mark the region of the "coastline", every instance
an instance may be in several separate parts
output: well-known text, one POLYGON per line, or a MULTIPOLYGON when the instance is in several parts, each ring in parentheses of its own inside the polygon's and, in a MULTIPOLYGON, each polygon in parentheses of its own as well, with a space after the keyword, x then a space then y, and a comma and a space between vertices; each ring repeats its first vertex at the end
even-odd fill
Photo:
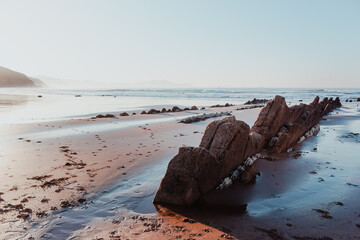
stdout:
POLYGON ((356 176, 359 169, 357 158, 358 154, 357 145, 360 141, 358 130, 360 126, 360 116, 349 108, 345 107, 324 118, 321 124, 321 129, 319 135, 311 138, 298 145, 289 153, 278 154, 272 161, 266 160, 258 160, 255 164, 261 175, 254 184, 249 185, 237 184, 221 192, 215 190, 209 194, 205 207, 188 208, 172 207, 160 207, 156 213, 151 215, 141 214, 130 211, 120 211, 115 217, 102 219, 95 219, 83 228, 72 235, 69 239, 80 239, 92 237, 107 239, 119 238, 156 239, 196 238, 217 239, 241 239, 245 237, 252 239, 360 239, 360 229, 359 207, 357 197, 360 192, 360 179, 356 176), (239 203, 247 204, 245 209, 238 209, 239 203), (157 227, 147 229, 153 222, 157 227), (99 231, 97 226, 101 226, 105 231, 99 231))
MULTIPOLYGON (((2 205, 11 204, 19 208, 2 214, 1 232, 5 233, 5 237, 12 236, 14 230, 22 232, 27 220, 18 219, 26 209, 31 209, 30 220, 36 222, 51 214, 52 209, 56 211, 63 209, 61 205, 69 207, 83 201, 83 196, 90 198, 108 187, 116 181, 120 181, 124 178, 136 175, 142 166, 155 164, 161 159, 171 159, 181 145, 197 145, 206 126, 212 119, 192 124, 179 124, 177 120, 197 113, 227 111, 235 110, 234 114, 253 122, 259 109, 236 111, 236 106, 230 107, 191 111, 150 115, 141 115, 104 119, 77 119, 45 123, 13 124, 7 126, 5 134, 6 138, 2 139, 1 167, 6 170, 1 178, 2 205)), ((1 208, 6 210, 12 208, 1 208)))
POLYGON ((167 163, 177 152, 180 146, 197 146, 208 123, 215 118, 191 124, 178 123, 179 120, 198 113, 233 111, 234 116, 252 126, 260 109, 236 110, 240 105, 223 108, 208 108, 202 110, 96 119, 84 118, 37 122, 8 124, 2 129, 5 137, 1 138, 0 167, 5 172, 1 176, 1 209, 13 209, 5 206, 9 203, 20 208, 1 214, 0 239, 21 239, 25 237, 38 239, 44 236, 53 239, 79 239, 97 237, 111 240, 116 235, 130 238, 157 239, 205 237, 209 239, 240 239, 242 235, 268 239, 275 235, 289 239, 303 236, 303 229, 309 229, 306 236, 321 238, 325 236, 350 237, 357 238, 356 212, 359 208, 352 199, 354 195, 358 194, 360 182, 355 178, 353 170, 341 168, 334 157, 345 156, 352 161, 345 163, 356 169, 351 154, 356 154, 356 149, 349 148, 347 153, 337 149, 330 153, 323 147, 328 145, 331 134, 340 135, 339 131, 351 127, 348 131, 354 133, 355 140, 349 135, 350 144, 344 139, 337 137, 332 144, 335 149, 342 140, 350 148, 357 141, 358 117, 355 113, 356 104, 346 106, 327 117, 328 121, 322 121, 320 135, 312 138, 295 148, 291 153, 279 155, 276 161, 261 160, 255 163, 262 174, 254 185, 242 186, 236 185, 221 193, 214 193, 215 199, 208 198, 208 208, 201 208, 197 210, 164 208, 156 209, 152 202, 152 198, 165 171, 167 163), (287 203, 299 199, 306 199, 307 193, 322 192, 323 185, 334 184, 349 191, 341 194, 342 199, 323 200, 324 195, 320 194, 314 203, 307 201, 299 206, 306 207, 305 215, 299 213, 298 203, 287 203), (340 220, 343 230, 334 228, 335 221, 327 219, 313 209, 318 209, 329 212, 330 216, 340 220), (247 204, 246 212, 235 212, 231 202, 247 204), (32 212, 27 220, 16 218, 29 208, 32 212), (335 172, 335 177, 321 175, 323 168, 335 172), (346 214, 352 213, 353 222, 346 223, 346 214), (147 175, 142 176, 144 171, 155 168, 147 175), (82 214, 89 214, 88 219, 84 222, 82 214), (96 230, 94 226, 103 226, 103 231, 96 230), (344 180, 344 176, 351 177, 348 184, 344 180), (108 200, 119 195, 120 200, 108 200), (105 205, 113 208, 102 210, 98 213, 105 205), (241 222, 241 227, 235 226, 234 222, 241 222), (128 188, 121 186, 132 181, 128 188), (162 226, 152 228, 154 222, 162 226), (230 202, 224 206, 218 202, 230 202), (346 206, 335 205, 339 201, 346 206), (309 224, 300 223, 305 219, 309 224), (330 234, 324 235, 322 229, 330 234), (278 217, 271 219, 275 213, 278 217), (301 191, 293 191, 297 187, 301 191), (289 234, 290 229, 295 235, 289 234), (88 208, 95 213, 89 213, 88 208), (112 236, 109 232, 116 232, 112 236), (318 149, 313 151, 315 145, 318 149))

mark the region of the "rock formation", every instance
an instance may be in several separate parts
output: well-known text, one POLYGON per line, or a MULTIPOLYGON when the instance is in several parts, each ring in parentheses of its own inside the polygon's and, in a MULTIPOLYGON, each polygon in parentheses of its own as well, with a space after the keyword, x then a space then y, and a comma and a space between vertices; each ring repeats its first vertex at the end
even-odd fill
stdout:
POLYGON ((122 112, 124 113, 120 113, 119 116, 128 116, 130 115, 126 112, 122 112))
POLYGON ((270 100, 266 99, 260 99, 254 98, 253 100, 245 102, 244 105, 257 104, 264 104, 268 102, 270 100))
POLYGON ((92 119, 103 118, 112 118, 116 117, 112 114, 108 114, 104 115, 100 114, 95 117, 90 118, 92 119))
POLYGON ((219 186, 225 186, 238 179, 245 183, 253 181, 256 177, 257 172, 252 164, 258 157, 259 151, 265 151, 278 153, 285 151, 300 140, 307 133, 309 137, 312 132, 317 130, 310 130, 318 124, 322 117, 341 105, 339 98, 333 99, 324 98, 321 102, 317 96, 310 105, 302 104, 288 107, 283 97, 277 95, 273 100, 269 101, 259 114, 252 128, 242 121, 237 120, 232 116, 211 122, 207 127, 205 131, 199 147, 183 147, 179 149, 179 153, 170 161, 166 173, 154 198, 154 203, 164 203, 177 205, 190 206, 199 199, 202 195, 219 186))
POLYGON ((210 118, 214 118, 226 115, 230 116, 231 114, 231 112, 226 111, 228 112, 223 112, 209 113, 205 113, 201 115, 191 116, 186 118, 179 121, 179 123, 183 123, 187 124, 201 121, 205 121, 205 120, 210 118))
POLYGON ((218 168, 221 168, 221 163, 216 160, 209 152, 207 149, 203 148, 185 147, 181 147, 178 154, 172 160, 168 165, 168 169, 172 169, 167 171, 160 187, 157 193, 154 201, 156 202, 169 203, 177 205, 189 206, 193 203, 203 194, 209 191, 218 183, 219 175, 218 168))
POLYGON ((214 108, 227 107, 236 106, 233 104, 226 103, 225 105, 218 104, 210 106, 210 108, 214 108))

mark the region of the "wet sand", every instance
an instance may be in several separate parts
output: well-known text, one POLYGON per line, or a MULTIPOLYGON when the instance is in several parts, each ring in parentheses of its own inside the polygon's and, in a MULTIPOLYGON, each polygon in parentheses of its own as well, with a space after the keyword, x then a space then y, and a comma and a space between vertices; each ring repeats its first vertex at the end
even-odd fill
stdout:
POLYGON ((247 185, 236 184, 223 191, 214 191, 206 196, 202 201, 201 205, 191 208, 167 207, 159 207, 156 213, 150 214, 139 214, 140 210, 121 210, 116 216, 96 219, 87 224, 84 228, 72 234, 71 239, 86 239, 91 237, 95 239, 268 239, 360 239, 360 203, 358 199, 360 195, 360 179, 358 175, 359 169, 360 117, 354 109, 344 107, 321 122, 321 129, 318 135, 307 140, 294 148, 292 152, 272 156, 272 160, 258 160, 255 166, 261 173, 255 184, 247 185))
POLYGON ((51 122, 20 124, 10 124, 2 128, 3 136, 1 140, 0 165, 2 172, 0 179, 1 200, 0 205, 1 212, 0 239, 21 238, 28 232, 32 224, 50 217, 53 212, 58 212, 71 207, 82 205, 105 189, 107 189, 117 181, 135 176, 144 170, 144 167, 156 164, 163 160, 169 161, 177 152, 179 147, 187 145, 197 145, 207 124, 214 119, 192 124, 177 123, 179 119, 198 113, 226 111, 233 110, 235 115, 250 122, 254 121, 259 109, 236 111, 234 107, 149 115, 141 115, 94 120, 89 118, 51 122))
POLYGON ((197 146, 207 125, 212 119, 191 124, 179 124, 178 120, 196 113, 206 113, 232 110, 236 118, 252 125, 260 109, 236 111, 237 106, 233 107, 148 115, 141 115, 93 120, 87 117, 82 119, 22 124, 10 124, 2 128, 3 136, 0 141, 0 167, 2 171, 0 182, 0 239, 182 239, 360 239, 360 203, 358 199, 360 188, 359 168, 360 116, 352 104, 336 112, 321 122, 321 130, 318 136, 310 138, 289 153, 274 155, 272 160, 258 160, 255 166, 261 173, 255 184, 247 185, 236 184, 223 191, 213 191, 201 200, 202 205, 190 209, 156 206, 152 205, 152 199, 169 162, 181 146, 197 146))

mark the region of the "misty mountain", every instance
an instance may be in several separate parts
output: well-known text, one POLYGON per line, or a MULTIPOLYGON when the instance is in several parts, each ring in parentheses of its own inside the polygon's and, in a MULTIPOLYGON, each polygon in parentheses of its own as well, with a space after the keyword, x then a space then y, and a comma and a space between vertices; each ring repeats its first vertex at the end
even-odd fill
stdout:
POLYGON ((27 76, 25 74, 14 71, 0 66, 0 87, 36 87, 41 86, 43 85, 42 81, 38 79, 34 80, 31 79, 27 76))

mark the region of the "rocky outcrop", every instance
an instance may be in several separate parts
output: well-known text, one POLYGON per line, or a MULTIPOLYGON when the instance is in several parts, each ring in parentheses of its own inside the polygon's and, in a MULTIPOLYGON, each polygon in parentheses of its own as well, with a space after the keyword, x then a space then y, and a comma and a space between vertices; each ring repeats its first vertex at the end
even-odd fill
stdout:
POLYGON ((256 177, 257 172, 252 163, 258 158, 260 150, 277 153, 286 151, 293 145, 307 137, 311 136, 318 131, 318 127, 312 128, 318 124, 322 117, 341 105, 339 98, 333 99, 324 98, 321 102, 317 96, 312 103, 308 105, 304 104, 288 107, 283 97, 277 95, 273 100, 269 101, 259 114, 252 128, 242 121, 237 120, 232 116, 211 122, 207 127, 205 131, 199 147, 190 147, 180 148, 178 153, 170 162, 166 173, 154 198, 154 203, 163 203, 188 206, 194 203, 204 194, 218 186, 222 189, 238 179, 245 183, 253 182, 256 177))
POLYGON ((160 113, 160 111, 155 109, 151 109, 146 113, 149 114, 153 114, 160 113))
POLYGON ((119 116, 128 116, 130 115, 126 112, 122 112, 124 113, 120 113, 119 116))
POLYGON ((286 103, 285 98, 280 96, 276 96, 273 100, 267 103, 267 104, 261 111, 251 130, 252 132, 256 132, 264 137, 264 141, 261 145, 265 144, 265 141, 269 141, 279 130, 284 123, 283 120, 287 118, 289 113, 289 109, 286 103))
POLYGON ((231 115, 231 112, 218 112, 214 113, 205 113, 201 115, 191 116, 183 119, 179 121, 179 123, 183 123, 187 124, 202 121, 204 121, 210 118, 214 118, 227 115, 231 115))
POLYGON ((236 105, 232 104, 227 103, 223 105, 219 104, 214 105, 210 106, 210 108, 214 108, 227 107, 235 106, 236 105))
POLYGON ((219 172, 216 170, 221 167, 221 163, 217 161, 215 157, 211 155, 207 149, 201 147, 197 148, 191 147, 181 147, 178 154, 171 160, 168 166, 168 169, 156 195, 153 202, 164 203, 169 203, 177 205, 189 206, 195 202, 201 195, 209 191, 217 184, 219 177, 219 172))
POLYGON ((319 101, 318 96, 310 105, 302 104, 290 107, 288 110, 289 111, 287 117, 280 119, 283 124, 277 133, 273 138, 278 138, 274 142, 273 146, 269 145, 270 149, 272 146, 272 152, 279 153, 284 151, 296 143, 297 143, 300 138, 314 126, 319 123, 322 117, 330 112, 335 108, 342 106, 338 97, 336 100, 326 98, 320 102, 319 101))
POLYGON ((236 120, 235 117, 229 117, 222 120, 212 122, 215 124, 209 124, 205 132, 202 140, 200 144, 200 147, 206 148, 212 156, 213 156, 221 163, 221 167, 216 170, 220 173, 220 179, 228 175, 230 171, 237 167, 241 163, 245 153, 249 136, 250 128, 245 122, 236 120))
POLYGON ((257 104, 264 104, 268 102, 270 100, 266 99, 260 99, 254 98, 253 100, 245 102, 244 105, 257 104))
POLYGON ((112 118, 116 117, 112 114, 108 114, 104 115, 100 114, 95 117, 90 118, 92 119, 101 118, 112 118))

